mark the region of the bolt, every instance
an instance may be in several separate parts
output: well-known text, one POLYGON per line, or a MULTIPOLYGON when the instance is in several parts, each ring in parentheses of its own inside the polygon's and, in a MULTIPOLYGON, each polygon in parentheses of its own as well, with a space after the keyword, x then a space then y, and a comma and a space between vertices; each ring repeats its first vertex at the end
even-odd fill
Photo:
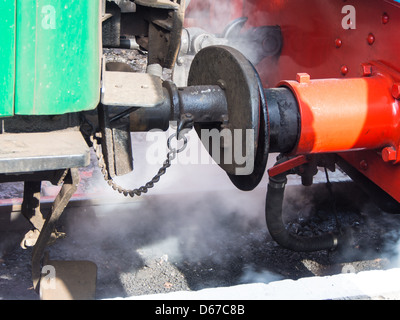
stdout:
POLYGON ((217 81, 217 85, 223 90, 227 90, 226 89, 227 86, 225 81, 221 79, 217 81))
POLYGON ((382 150, 382 157, 385 162, 395 161, 397 157, 397 151, 392 147, 387 147, 382 150))
POLYGON ((361 63, 362 71, 362 75, 365 76, 371 76, 372 74, 372 65, 367 63, 363 63, 362 65, 361 63))
POLYGON ((338 39, 335 40, 335 45, 338 49, 339 48, 342 46, 342 40, 338 38, 338 39))
POLYGON ((179 57, 177 60, 177 62, 178 66, 182 66, 184 63, 184 58, 183 57, 179 57))
POLYGON ((305 84, 310 82, 310 75, 306 73, 298 73, 296 77, 297 81, 302 84, 305 84))
POLYGON ((392 93, 393 98, 398 99, 400 99, 400 83, 394 83, 392 87, 391 93, 392 93))
POLYGON ((375 36, 371 33, 370 33, 367 38, 368 43, 369 45, 373 45, 375 41, 375 36))
POLYGON ((342 75, 346 75, 348 72, 349 71, 347 66, 345 65, 344 64, 341 68, 341 71, 342 75))

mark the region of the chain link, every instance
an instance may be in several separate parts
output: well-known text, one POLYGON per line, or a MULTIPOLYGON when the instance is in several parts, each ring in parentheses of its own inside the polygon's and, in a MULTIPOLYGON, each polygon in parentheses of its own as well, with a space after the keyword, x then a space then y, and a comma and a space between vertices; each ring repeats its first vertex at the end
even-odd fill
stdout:
POLYGON ((172 161, 176 158, 177 154, 181 152, 185 149, 187 145, 187 140, 184 136, 184 143, 183 147, 178 150, 171 147, 170 143, 173 138, 178 135, 174 134, 169 137, 168 142, 168 147, 169 151, 167 154, 167 159, 166 159, 156 175, 148 182, 145 185, 135 189, 128 189, 124 188, 116 183, 112 178, 109 178, 108 173, 101 148, 101 146, 98 142, 94 134, 90 137, 96 156, 98 160, 98 165, 104 178, 108 185, 112 187, 112 189, 127 197, 129 196, 133 198, 135 196, 140 196, 147 193, 149 189, 153 188, 155 184, 159 182, 161 177, 165 174, 168 168, 171 167, 172 161))

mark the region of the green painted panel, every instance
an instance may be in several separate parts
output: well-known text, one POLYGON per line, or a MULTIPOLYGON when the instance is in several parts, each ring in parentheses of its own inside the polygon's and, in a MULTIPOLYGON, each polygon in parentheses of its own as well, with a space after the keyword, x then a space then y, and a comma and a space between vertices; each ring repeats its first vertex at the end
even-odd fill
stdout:
POLYGON ((13 115, 14 105, 14 95, 15 73, 15 33, 16 25, 15 21, 16 9, 16 0, 0 0, 0 11, 2 16, 0 20, 0 59, 1 63, 0 74, 0 116, 8 116, 13 115))
POLYGON ((16 63, 16 80, 15 113, 23 115, 37 115, 60 114, 92 109, 96 107, 99 101, 100 91, 100 12, 99 0, 17 0, 16 63))

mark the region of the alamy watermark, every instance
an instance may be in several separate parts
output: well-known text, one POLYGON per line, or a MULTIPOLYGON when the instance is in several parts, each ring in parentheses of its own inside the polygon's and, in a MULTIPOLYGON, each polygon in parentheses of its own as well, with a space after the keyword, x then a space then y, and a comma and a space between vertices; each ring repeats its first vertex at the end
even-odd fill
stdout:
POLYGON ((56 19, 56 10, 54 6, 50 5, 46 5, 41 8, 42 19, 41 24, 43 29, 48 30, 52 30, 57 28, 56 19))
MULTIPOLYGON (((255 137, 253 129, 245 129, 247 130, 237 129, 233 130, 227 129, 220 130, 216 129, 201 129, 198 137, 194 131, 186 131, 188 145, 183 147, 183 140, 176 139, 170 142, 172 148, 180 151, 178 155, 173 162, 184 165, 195 164, 205 164, 203 165, 213 164, 234 165, 236 175, 247 175, 252 173, 254 168, 255 148, 255 137)), ((166 152, 166 142, 172 131, 165 132, 161 130, 152 130, 146 134, 146 141, 149 142, 146 153, 146 162, 151 165, 162 164, 164 160, 166 152)))
POLYGON ((345 5, 342 9, 342 14, 346 14, 345 15, 342 20, 342 28, 346 30, 351 29, 356 29, 356 10, 354 6, 350 5, 345 5))
POLYGON ((342 273, 345 274, 351 274, 349 273, 353 274, 357 273, 356 270, 356 269, 353 265, 349 264, 345 264, 342 268, 342 273))
POLYGON ((56 290, 56 271, 54 266, 50 265, 44 265, 41 271, 42 276, 40 281, 40 285, 41 289, 48 290, 56 290))

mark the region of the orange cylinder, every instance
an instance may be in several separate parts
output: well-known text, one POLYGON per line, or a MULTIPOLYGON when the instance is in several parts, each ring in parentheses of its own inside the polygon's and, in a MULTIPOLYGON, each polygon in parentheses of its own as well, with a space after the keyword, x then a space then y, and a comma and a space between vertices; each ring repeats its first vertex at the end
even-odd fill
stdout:
POLYGON ((298 101, 301 123, 300 139, 297 146, 292 154, 301 154, 338 152, 367 149, 376 149, 392 145, 396 150, 399 146, 400 128, 400 117, 399 102, 393 96, 391 90, 394 81, 388 76, 378 74, 369 77, 346 79, 335 79, 313 80, 306 74, 298 74, 297 81, 283 81, 278 85, 289 88, 293 93, 298 101))

